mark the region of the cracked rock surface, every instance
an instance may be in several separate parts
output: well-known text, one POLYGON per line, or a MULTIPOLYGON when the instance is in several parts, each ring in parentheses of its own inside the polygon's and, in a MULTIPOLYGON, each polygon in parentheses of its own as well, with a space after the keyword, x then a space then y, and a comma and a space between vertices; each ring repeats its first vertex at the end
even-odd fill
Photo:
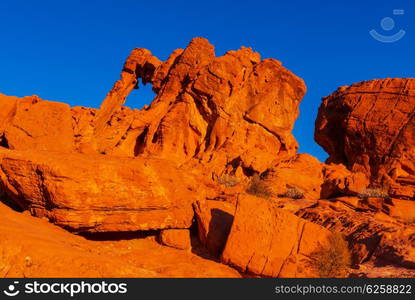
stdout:
POLYGON ((378 185, 387 188, 391 196, 415 200, 415 79, 395 79, 373 80, 367 81, 340 88, 333 94, 323 99, 316 122, 315 139, 329 154, 329 162, 345 164, 350 170, 364 172, 378 185))

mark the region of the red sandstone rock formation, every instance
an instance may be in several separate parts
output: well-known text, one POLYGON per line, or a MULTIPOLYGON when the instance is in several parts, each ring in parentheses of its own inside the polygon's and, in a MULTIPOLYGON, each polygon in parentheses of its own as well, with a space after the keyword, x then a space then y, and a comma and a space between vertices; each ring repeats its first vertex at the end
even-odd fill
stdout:
POLYGON ((0 171, 3 189, 20 208, 30 210, 34 215, 46 216, 54 223, 74 231, 125 231, 173 228, 189 228, 193 217, 192 202, 203 198, 203 189, 197 191, 193 174, 173 168, 186 163, 185 169, 198 169, 206 179, 198 178, 199 182, 209 181, 210 173, 232 172, 243 177, 267 170, 279 162, 295 155, 297 144, 291 133, 294 121, 298 114, 298 105, 305 91, 304 83, 273 59, 260 60, 259 55, 248 48, 228 52, 223 57, 215 57, 214 48, 205 39, 196 38, 183 50, 176 50, 165 62, 161 62, 146 49, 134 49, 125 64, 121 76, 98 110, 80 107, 70 109, 67 105, 42 100, 36 97, 23 98, 2 97, 2 110, 1 143, 8 151, 2 151, 0 171), (157 95, 149 108, 138 111, 121 106, 130 92, 137 85, 138 80, 152 84, 157 95), (55 151, 50 154, 33 150, 55 151), (28 150, 23 152, 9 151, 28 150))
POLYGON ((124 65, 121 75, 121 79, 116 82, 101 105, 94 122, 94 137, 99 140, 103 137, 105 132, 111 124, 109 123, 115 112, 120 109, 123 104, 124 104, 127 97, 133 89, 138 88, 138 79, 141 79, 144 84, 152 82, 152 78, 156 69, 161 63, 159 59, 151 55, 150 51, 146 49, 140 49, 136 48, 131 53, 124 65))
POLYGON ((162 230, 162 231, 159 236, 159 241, 164 245, 178 249, 186 250, 190 250, 192 248, 191 241, 190 231, 187 229, 168 229, 166 230, 162 230))
POLYGON ((124 68, 121 81, 117 82, 105 100, 97 116, 94 140, 99 152, 121 154, 131 156, 154 155, 176 161, 178 165, 193 159, 209 164, 209 168, 221 172, 227 168, 263 172, 274 162, 295 155, 297 144, 291 132, 295 120, 298 114, 298 105, 306 90, 303 81, 281 66, 280 62, 273 59, 261 60, 259 55, 248 48, 228 52, 223 56, 215 58, 214 47, 202 38, 197 38, 192 40, 185 50, 176 50, 166 61, 161 63, 148 52, 141 49, 134 50, 128 59, 124 68), (145 83, 151 83, 157 95, 148 109, 138 112, 122 111, 121 106, 126 96, 140 78, 145 83))
POLYGON ((263 179, 273 193, 280 198, 290 198, 323 199, 349 195, 350 196, 356 196, 363 193, 369 184, 369 182, 365 174, 360 172, 352 172, 346 169, 345 165, 337 164, 325 164, 321 163, 315 158, 307 154, 299 154, 285 161, 280 162, 268 170, 263 175, 263 179))
POLYGON ((316 122, 315 139, 330 155, 328 161, 345 164, 350 170, 363 172, 371 177, 373 184, 389 188, 390 195, 415 200, 415 79, 386 79, 368 81, 341 88, 331 95, 323 99, 316 122))
POLYGON ((177 169, 168 161, 157 159, 136 159, 107 157, 100 155, 88 155, 32 151, 20 151, 0 150, 0 178, 2 186, 12 201, 22 209, 31 211, 33 215, 50 219, 54 223, 75 232, 102 232, 147 230, 171 228, 188 228, 192 225, 193 214, 192 203, 204 194, 197 191, 197 185, 191 175, 177 169))
POLYGON ((234 266, 243 273, 272 277, 309 277, 316 276, 315 270, 309 267, 310 255, 321 246, 327 245, 327 238, 332 233, 324 228, 300 218, 288 212, 278 208, 271 202, 251 196, 241 196, 238 201, 233 223, 222 257, 224 263, 234 266))
POLYGON ((21 99, 16 97, 11 97, 0 94, 0 144, 4 147, 16 150, 24 150, 26 149, 67 152, 73 151, 74 147, 71 110, 67 104, 43 100, 36 96, 25 97, 21 99))
POLYGON ((236 208, 235 204, 225 201, 207 200, 209 201, 201 202, 198 201, 194 203, 195 212, 198 229, 198 236, 199 240, 212 256, 220 257, 224 249, 232 226, 236 208))
POLYGON ((202 258, 187 251, 182 251, 159 245, 152 236, 145 238, 139 238, 124 240, 93 241, 71 234, 64 230, 49 223, 45 220, 32 217, 24 213, 16 213, 0 202, 0 277, 30 277, 34 278, 43 277, 146 277, 240 277, 237 271, 222 264, 202 258))
POLYGON ((145 49, 134 49, 124 65, 121 76, 103 102, 99 110, 42 100, 35 96, 19 98, 0 95, 0 200, 18 210, 26 210, 64 228, 92 239, 148 234, 146 239, 122 241, 89 241, 66 232, 40 220, 0 207, 5 216, 0 223, 0 275, 5 276, 106 276, 239 277, 235 270, 194 255, 189 251, 224 262, 249 276, 317 276, 306 264, 313 260, 312 253, 334 232, 341 232, 347 237, 356 266, 381 262, 415 269, 413 205, 414 191, 414 85, 412 79, 376 80, 341 88, 323 101, 316 124, 316 139, 330 155, 327 165, 306 154, 297 154, 297 144, 291 133, 305 89, 304 82, 273 59, 264 59, 247 47, 216 58, 213 46, 202 38, 196 38, 184 49, 175 50, 166 61, 162 62, 145 49), (139 111, 121 105, 140 80, 145 84, 151 84, 156 95, 151 105, 139 111), (259 189, 266 189, 265 198, 246 195, 255 177, 259 189), (388 188, 387 195, 373 189, 376 185, 388 188), (71 271, 63 267, 79 259, 71 271), (47 258, 39 249, 50 248, 47 258), (47 238, 38 241, 38 231, 47 238))
POLYGON ((356 265, 370 261, 380 264, 395 264, 404 267, 415 268, 415 227, 412 219, 398 218, 392 218, 390 215, 390 210, 399 208, 399 200, 394 200, 393 203, 387 200, 378 198, 373 198, 361 199, 353 197, 343 197, 330 200, 321 200, 311 205, 306 202, 304 207, 292 211, 301 217, 325 227, 333 231, 341 232, 346 235, 350 245, 354 262, 356 265))

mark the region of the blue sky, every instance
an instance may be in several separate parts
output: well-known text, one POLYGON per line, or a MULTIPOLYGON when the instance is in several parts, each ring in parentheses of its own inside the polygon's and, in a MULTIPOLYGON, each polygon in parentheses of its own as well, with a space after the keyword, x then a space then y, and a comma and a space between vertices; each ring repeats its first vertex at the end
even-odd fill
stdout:
MULTIPOLYGON (((272 57, 282 61, 285 66, 306 81, 308 91, 302 103, 300 116, 296 123, 294 133, 300 144, 300 152, 309 153, 324 161, 326 154, 313 140, 314 122, 321 97, 328 95, 339 86, 374 78, 397 77, 415 77, 415 1, 371 1, 300 1, 296 0, 272 1, 259 0, 253 1, 150 1, 128 0, 50 1, 10 0, 0 2, 0 93, 20 96, 36 94, 45 99, 66 102, 70 104, 97 107, 120 74, 121 66, 133 47, 144 47, 150 49, 158 58, 165 59, 174 49, 185 47, 192 37, 199 36, 206 37, 215 45, 217 56, 242 46, 249 46, 260 53, 263 58, 272 57), (373 28, 380 34, 391 36, 402 29, 406 31, 406 36, 394 43, 383 43, 375 40, 368 34, 373 28), (395 27, 387 31, 382 28, 380 23, 386 16, 395 20, 395 27), (405 9, 404 15, 393 15, 393 9, 405 9)), ((153 96, 151 90, 147 87, 129 96, 127 104, 136 108, 150 102, 153 96)))

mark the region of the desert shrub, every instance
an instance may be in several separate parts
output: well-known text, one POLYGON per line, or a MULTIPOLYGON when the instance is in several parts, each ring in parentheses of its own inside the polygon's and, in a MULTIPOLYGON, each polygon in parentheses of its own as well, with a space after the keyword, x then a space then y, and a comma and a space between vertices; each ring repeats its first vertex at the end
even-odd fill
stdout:
POLYGON ((246 192, 252 195, 259 197, 266 198, 266 199, 271 197, 272 196, 272 192, 271 191, 264 181, 262 180, 258 174, 254 174, 246 190, 246 192))
POLYGON ((342 234, 338 233, 334 233, 328 237, 328 243, 325 247, 321 246, 315 251, 311 255, 311 266, 317 273, 321 278, 329 278, 344 277, 346 276, 351 263, 351 255, 348 247, 348 243, 344 239, 342 234))
POLYGON ((229 188, 229 187, 233 187, 237 185, 240 181, 240 179, 233 175, 225 174, 217 178, 217 182, 222 185, 229 188))
POLYGON ((286 192, 282 194, 279 194, 278 197, 283 198, 301 199, 304 199, 304 192, 301 190, 295 187, 291 187, 287 188, 286 192))
POLYGON ((370 198, 381 198, 385 199, 389 198, 389 196, 387 192, 384 189, 380 188, 366 188, 363 192, 359 194, 359 198, 363 199, 370 198))

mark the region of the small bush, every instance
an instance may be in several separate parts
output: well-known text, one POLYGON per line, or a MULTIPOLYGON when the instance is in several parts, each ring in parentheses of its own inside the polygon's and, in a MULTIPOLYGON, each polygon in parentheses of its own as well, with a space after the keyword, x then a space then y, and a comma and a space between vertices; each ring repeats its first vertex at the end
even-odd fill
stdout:
POLYGON ((329 244, 325 247, 322 247, 311 254, 312 261, 311 262, 311 267, 318 273, 319 277, 324 278, 329 278, 344 277, 347 275, 351 262, 351 255, 348 247, 348 243, 344 240, 342 234, 338 233, 333 233, 328 239, 329 244))
POLYGON ((217 182, 222 185, 229 188, 229 187, 233 187, 237 185, 240 181, 238 177, 232 175, 226 174, 223 175, 217 178, 217 182))
POLYGON ((295 187, 291 187, 287 188, 286 192, 282 194, 279 194, 278 197, 283 198, 301 199, 304 199, 304 192, 299 189, 295 187))
POLYGON ((269 188, 265 183, 260 177, 258 174, 254 174, 252 178, 246 191, 248 193, 255 196, 268 199, 272 196, 272 193, 269 188))
POLYGON ((372 198, 379 198, 388 199, 389 197, 388 193, 384 190, 380 188, 368 188, 363 191, 363 192, 359 194, 359 198, 363 199, 372 198))

